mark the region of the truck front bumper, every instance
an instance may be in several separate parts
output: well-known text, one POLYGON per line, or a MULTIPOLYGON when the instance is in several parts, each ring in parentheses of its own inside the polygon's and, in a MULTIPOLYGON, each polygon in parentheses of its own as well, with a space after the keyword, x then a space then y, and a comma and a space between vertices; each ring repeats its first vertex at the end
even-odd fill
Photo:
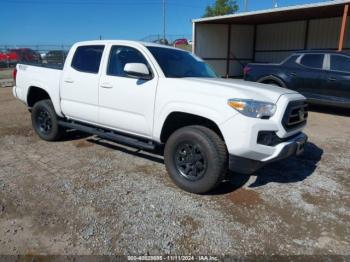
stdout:
POLYGON ((278 150, 277 154, 275 154, 273 158, 269 158, 269 159, 265 161, 261 161, 243 157, 230 154, 229 157, 229 169, 234 172, 245 174, 251 174, 255 172, 267 164, 280 160, 285 159, 291 156, 295 155, 299 155, 303 153, 305 144, 306 144, 308 138, 304 133, 300 133, 300 134, 278 145, 278 150))

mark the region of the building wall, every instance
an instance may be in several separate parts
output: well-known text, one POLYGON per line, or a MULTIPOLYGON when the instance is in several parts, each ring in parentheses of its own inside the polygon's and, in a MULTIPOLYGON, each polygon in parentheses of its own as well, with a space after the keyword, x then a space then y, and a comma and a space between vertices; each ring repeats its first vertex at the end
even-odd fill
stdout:
POLYGON ((290 53, 282 50, 296 50, 304 48, 304 43, 306 27, 306 21, 294 21, 296 22, 291 22, 257 25, 256 46, 255 62, 278 62, 284 59, 284 58, 290 53))
MULTIPOLYGON (((254 35, 254 25, 231 25, 230 59, 229 76, 235 76, 242 75, 242 65, 255 60, 255 62, 279 62, 286 58, 293 50, 310 49, 337 49, 338 45, 341 22, 341 16, 336 18, 318 19, 310 20, 308 32, 306 36, 307 21, 298 21, 257 25, 256 29, 255 56, 253 51, 254 35), (304 38, 307 37, 307 42, 304 38)), ((226 72, 228 33, 228 25, 224 24, 197 24, 195 30, 195 53, 203 58, 210 58, 208 61, 216 70, 220 75, 225 76, 226 72)), ((350 48, 350 19, 348 19, 344 48, 350 48)))
POLYGON ((293 22, 289 22, 272 24, 268 24, 258 25, 257 27, 256 50, 269 50, 288 49, 292 49, 296 48, 301 49, 304 45, 305 28, 306 22, 304 21, 297 21, 293 22))
MULTIPOLYGON (((195 31, 195 53, 206 60, 210 64, 211 64, 220 75, 225 76, 226 74, 227 57, 228 53, 227 47, 228 43, 228 35, 229 26, 225 24, 197 24, 195 31)), ((242 70, 242 63, 252 62, 253 50, 254 25, 231 25, 230 55, 230 70, 229 75, 239 75, 242 70)))
MULTIPOLYGON (((336 17, 338 18, 318 19, 314 20, 310 20, 309 31, 308 48, 312 49, 333 48, 338 48, 339 39, 339 35, 340 31, 342 18, 340 17, 336 17)), ((344 48, 350 48, 350 22, 348 18, 347 23, 347 32, 345 36, 344 48)))
MULTIPOLYGON (((255 58, 256 62, 277 62, 281 61, 290 54, 292 50, 307 49, 338 49, 339 35, 342 17, 335 17, 337 18, 318 19, 310 20, 307 38, 307 41, 305 42, 306 25, 308 21, 300 21, 285 23, 258 25, 257 30, 257 43, 256 41, 257 50, 255 58), (270 50, 272 52, 266 52, 270 50)), ((348 19, 347 26, 347 33, 345 39, 344 48, 350 48, 350 22, 348 19)))
POLYGON ((227 54, 228 32, 228 25, 224 24, 197 24, 195 31, 195 54, 205 59, 209 59, 206 61, 222 76, 226 75, 226 60, 227 54))
POLYGON ((231 25, 231 31, 230 52, 231 58, 230 62, 229 73, 230 76, 235 76, 240 75, 242 71, 245 64, 252 62, 253 53, 254 45, 253 47, 254 37, 254 25, 231 25))

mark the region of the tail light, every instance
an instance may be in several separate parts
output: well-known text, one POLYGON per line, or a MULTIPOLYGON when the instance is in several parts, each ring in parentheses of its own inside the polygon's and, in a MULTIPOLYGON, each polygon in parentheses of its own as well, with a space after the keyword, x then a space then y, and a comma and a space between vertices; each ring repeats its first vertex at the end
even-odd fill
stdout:
POLYGON ((16 68, 13 70, 13 74, 12 74, 14 82, 14 85, 16 85, 17 69, 16 68))
POLYGON ((248 75, 251 70, 251 68, 247 66, 245 66, 243 70, 244 76, 248 75))

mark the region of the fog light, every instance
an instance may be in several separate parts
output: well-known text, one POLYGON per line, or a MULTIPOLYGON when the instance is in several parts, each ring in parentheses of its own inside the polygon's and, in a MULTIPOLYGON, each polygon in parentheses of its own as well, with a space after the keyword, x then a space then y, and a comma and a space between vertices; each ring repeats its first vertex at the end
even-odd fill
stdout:
POLYGON ((279 137, 278 137, 274 131, 261 131, 258 133, 257 142, 259 144, 270 146, 273 146, 279 143, 280 141, 279 137))

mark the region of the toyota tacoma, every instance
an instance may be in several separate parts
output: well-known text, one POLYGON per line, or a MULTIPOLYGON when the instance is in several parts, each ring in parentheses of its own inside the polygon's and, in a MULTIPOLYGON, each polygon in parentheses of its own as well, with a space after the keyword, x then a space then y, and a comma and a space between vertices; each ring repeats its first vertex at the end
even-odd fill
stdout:
POLYGON ((15 85, 13 89, 13 95, 27 105, 31 113, 33 127, 40 138, 49 141, 59 140, 66 129, 80 130, 119 143, 146 150, 162 149, 166 168, 173 181, 184 190, 195 193, 205 193, 214 189, 226 176, 228 170, 249 175, 268 163, 302 153, 307 137, 302 131, 306 124, 308 112, 305 97, 295 91, 271 85, 221 78, 202 60, 189 52, 157 44, 128 41, 105 41, 77 42, 70 50, 63 66, 23 63, 17 65, 14 73, 15 85))

